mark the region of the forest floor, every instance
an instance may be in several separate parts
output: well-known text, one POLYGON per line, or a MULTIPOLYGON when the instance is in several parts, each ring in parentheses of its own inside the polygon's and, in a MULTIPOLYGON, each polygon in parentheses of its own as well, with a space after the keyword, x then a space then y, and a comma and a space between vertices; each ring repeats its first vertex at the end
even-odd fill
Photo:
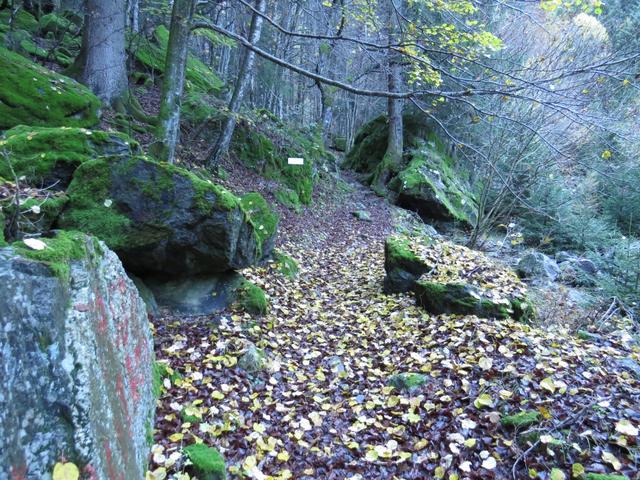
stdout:
MULTIPOLYGON (((578 478, 579 472, 620 473, 631 479, 639 479, 637 438, 640 419, 640 383, 624 364, 639 351, 617 336, 598 342, 579 340, 561 329, 541 329, 513 321, 426 314, 408 294, 385 295, 382 290, 384 271, 384 238, 394 230, 390 206, 351 179, 339 188, 319 188, 313 207, 298 215, 282 211, 278 248, 297 260, 301 270, 296 278, 285 277, 273 264, 241 272, 268 293, 272 309, 259 322, 242 312, 224 312, 215 318, 166 316, 155 321, 156 357, 178 374, 166 379, 159 402, 150 478, 187 478, 182 447, 200 440, 224 453, 230 478, 319 479, 399 479, 578 478), (251 375, 236 365, 240 356, 253 344, 267 352, 267 367, 251 375), (390 375, 400 372, 422 372, 429 380, 413 392, 401 392, 388 385, 390 375), (518 428, 504 425, 500 418, 526 411, 538 421, 518 428), (367 209, 376 222, 359 221, 351 211, 367 209)), ((243 172, 230 172, 230 183, 236 174, 254 189, 243 172)))

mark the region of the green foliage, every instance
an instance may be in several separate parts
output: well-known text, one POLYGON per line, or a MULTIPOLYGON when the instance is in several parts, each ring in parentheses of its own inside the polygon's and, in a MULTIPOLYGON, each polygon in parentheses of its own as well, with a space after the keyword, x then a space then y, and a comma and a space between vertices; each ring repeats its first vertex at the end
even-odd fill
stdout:
POLYGON ((68 281, 70 272, 70 263, 74 260, 82 259, 86 253, 85 245, 86 237, 83 233, 72 231, 57 231, 55 237, 40 239, 46 244, 46 248, 42 250, 34 250, 28 247, 21 241, 12 244, 16 252, 24 257, 41 262, 47 265, 55 275, 64 281, 68 281))
POLYGON ((5 225, 5 218, 4 213, 2 209, 0 209, 0 248, 1 248, 7 245, 7 243, 5 239, 4 231, 5 225))
POLYGON ((401 391, 407 391, 411 392, 415 390, 426 383, 428 378, 427 376, 419 373, 410 372, 408 373, 401 373, 392 375, 388 380, 388 384, 401 391))
MULTIPOLYGON (((169 35, 168 29, 161 24, 155 29, 151 40, 143 38, 138 45, 135 44, 131 47, 136 60, 153 71, 160 74, 164 72, 169 35)), ((188 55, 185 73, 185 92, 204 94, 219 93, 223 86, 223 82, 212 72, 211 68, 206 65, 192 54, 188 55)))
POLYGON ((8 129, 17 125, 89 127, 98 124, 98 110, 101 104, 98 98, 86 87, 71 79, 40 66, 23 57, 4 48, 0 47, 0 106, 0 130, 8 129))
POLYGON ((200 480, 226 480, 226 471, 224 458, 219 451, 213 448, 200 443, 187 446, 184 448, 184 452, 191 462, 194 472, 200 480))
POLYGON ((0 202, 0 206, 9 218, 15 218, 17 211, 20 214, 16 217, 19 223, 18 228, 18 239, 23 234, 34 234, 49 231, 68 201, 68 197, 64 194, 60 195, 53 195, 43 198, 29 198, 20 203, 18 208, 13 201, 7 205, 6 202, 0 202))
POLYGON ((15 30, 23 30, 33 34, 38 30, 38 20, 31 14, 22 8, 17 10, 14 15, 11 9, 0 10, 0 32, 6 32, 12 29, 15 30))
POLYGON ((241 285, 238 291, 238 302, 242 309, 248 313, 255 315, 263 315, 269 312, 269 303, 262 289, 251 282, 244 280, 241 285))

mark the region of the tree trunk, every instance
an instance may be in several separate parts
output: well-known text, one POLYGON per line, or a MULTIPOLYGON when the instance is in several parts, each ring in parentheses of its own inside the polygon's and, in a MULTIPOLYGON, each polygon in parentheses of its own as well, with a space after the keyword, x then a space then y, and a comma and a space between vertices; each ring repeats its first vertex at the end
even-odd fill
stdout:
POLYGON ((82 50, 77 60, 77 66, 80 70, 80 81, 91 88, 96 95, 106 103, 111 104, 126 96, 128 86, 126 70, 125 37, 125 26, 126 12, 124 0, 87 0, 86 5, 82 50))
POLYGON ((158 116, 157 141, 154 151, 159 159, 174 164, 176 147, 179 135, 180 109, 180 101, 184 84, 186 60, 187 60, 190 29, 195 9, 195 0, 175 0, 173 6, 169 40, 165 63, 165 71, 163 77, 160 111, 158 116))
MULTIPOLYGON (((386 151, 382 161, 377 168, 372 183, 374 190, 381 193, 386 192, 386 185, 402 161, 404 147, 403 142, 403 121, 402 114, 404 100, 389 97, 387 101, 388 121, 388 138, 386 151)), ((387 80, 389 92, 396 92, 400 91, 402 76, 401 56, 394 52, 388 51, 387 80)), ((393 6, 389 9, 388 22, 388 43, 392 44, 398 40, 398 28, 393 6)))
MULTIPOLYGON (((227 152, 232 138, 236 123, 236 114, 239 110, 247 87, 251 79, 251 75, 255 61, 255 53, 249 49, 245 49, 244 56, 238 74, 232 98, 228 107, 228 114, 215 144, 211 147, 207 153, 207 164, 209 168, 217 170, 221 157, 227 152)), ((262 25, 262 17, 254 13, 252 18, 249 35, 249 40, 251 44, 257 44, 260 38, 262 25)), ((266 10, 266 0, 256 0, 255 7, 260 13, 266 10)))

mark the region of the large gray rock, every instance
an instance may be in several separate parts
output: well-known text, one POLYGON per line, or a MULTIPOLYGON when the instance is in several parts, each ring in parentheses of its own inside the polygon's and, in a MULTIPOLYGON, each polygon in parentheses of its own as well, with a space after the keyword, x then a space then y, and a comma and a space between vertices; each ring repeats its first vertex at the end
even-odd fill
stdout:
POLYGON ((517 265, 517 271, 520 276, 524 278, 537 279, 541 279, 553 281, 557 279, 561 272, 559 266, 553 259, 542 253, 534 250, 529 250, 519 261, 517 265))
POLYGON ((60 227, 90 233, 105 241, 118 255, 127 269, 142 277, 152 274, 186 276, 204 273, 214 273, 244 268, 266 258, 273 250, 278 218, 260 194, 252 193, 239 198, 220 186, 196 176, 184 169, 152 161, 142 157, 109 159, 103 158, 83 163, 75 172, 68 190, 69 201, 58 221, 60 227))
POLYGON ((42 253, 15 246, 0 249, 0 428, 2 435, 0 454, 0 478, 50 479, 54 465, 63 459, 74 462, 86 478, 99 480, 143 478, 150 447, 147 438, 153 427, 155 402, 152 392, 153 343, 144 304, 115 254, 93 239, 80 234, 65 234, 64 238, 44 239, 48 246, 42 253), (26 258, 25 254, 53 260, 49 263, 26 258), (56 252, 69 255, 74 261, 54 258, 56 252))

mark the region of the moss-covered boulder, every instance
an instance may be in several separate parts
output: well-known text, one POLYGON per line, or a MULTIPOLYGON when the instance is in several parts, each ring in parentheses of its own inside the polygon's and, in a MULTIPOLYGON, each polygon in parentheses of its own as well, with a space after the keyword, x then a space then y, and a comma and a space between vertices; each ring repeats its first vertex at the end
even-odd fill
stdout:
POLYGON ((75 170, 83 162, 103 156, 128 158, 138 151, 137 143, 123 134, 73 127, 50 128, 46 127, 19 126, 7 131, 0 139, 0 150, 8 154, 0 159, 0 177, 8 178, 23 177, 28 184, 35 187, 51 187, 55 190, 62 190, 68 186, 75 170))
POLYGON ((143 277, 151 273, 166 275, 187 275, 222 272, 252 265, 271 253, 277 228, 277 218, 260 195, 252 194, 241 199, 211 181, 203 179, 179 167, 155 162, 145 157, 136 156, 128 158, 101 158, 84 162, 75 172, 68 190, 69 202, 58 222, 61 227, 90 233, 100 238, 116 251, 127 268, 143 277))
POLYGON ((526 295, 526 287, 514 272, 480 253, 444 240, 422 236, 395 235, 388 238, 385 245, 385 269, 387 274, 383 284, 387 293, 400 292, 413 292, 419 305, 434 314, 461 314, 500 318, 512 317, 521 320, 529 318, 534 314, 533 308, 526 295))
POLYGON ((40 66, 24 57, 0 46, 0 118, 0 130, 5 130, 18 125, 89 127, 98 124, 98 112, 101 104, 98 98, 86 87, 71 79, 40 66))
MULTIPOLYGON (((165 26, 161 25, 154 30, 151 39, 141 37, 130 43, 130 50, 137 61, 153 73, 163 75, 165 68, 166 53, 169 39, 169 31, 165 26)), ((185 72, 185 91, 192 92, 196 91, 201 94, 219 93, 224 85, 218 76, 206 65, 192 54, 188 54, 185 72)))
POLYGON ((379 188, 379 175, 383 170, 390 173, 383 192, 397 205, 415 211, 425 220, 457 221, 467 223, 473 222, 475 215, 475 202, 468 180, 468 175, 454 159, 447 154, 446 148, 433 131, 419 115, 407 114, 403 117, 405 154, 403 160, 397 164, 390 164, 384 159, 388 138, 388 121, 386 116, 378 117, 363 126, 357 134, 353 147, 346 156, 345 166, 365 175, 366 182, 379 188))
POLYGON ((431 240, 427 237, 390 236, 386 239, 385 246, 385 267, 386 275, 384 281, 384 289, 386 293, 392 293, 407 292, 412 290, 416 282, 421 276, 432 268, 431 264, 413 252, 411 246, 411 242, 421 241, 422 242, 430 242, 431 240))
POLYGON ((452 220, 467 223, 472 223, 476 216, 475 201, 469 193, 469 187, 464 185, 462 173, 454 171, 451 158, 445 155, 435 146, 435 142, 427 142, 410 152, 411 160, 405 168, 388 184, 388 188, 395 193, 395 203, 399 206, 417 212, 423 219, 452 220))

